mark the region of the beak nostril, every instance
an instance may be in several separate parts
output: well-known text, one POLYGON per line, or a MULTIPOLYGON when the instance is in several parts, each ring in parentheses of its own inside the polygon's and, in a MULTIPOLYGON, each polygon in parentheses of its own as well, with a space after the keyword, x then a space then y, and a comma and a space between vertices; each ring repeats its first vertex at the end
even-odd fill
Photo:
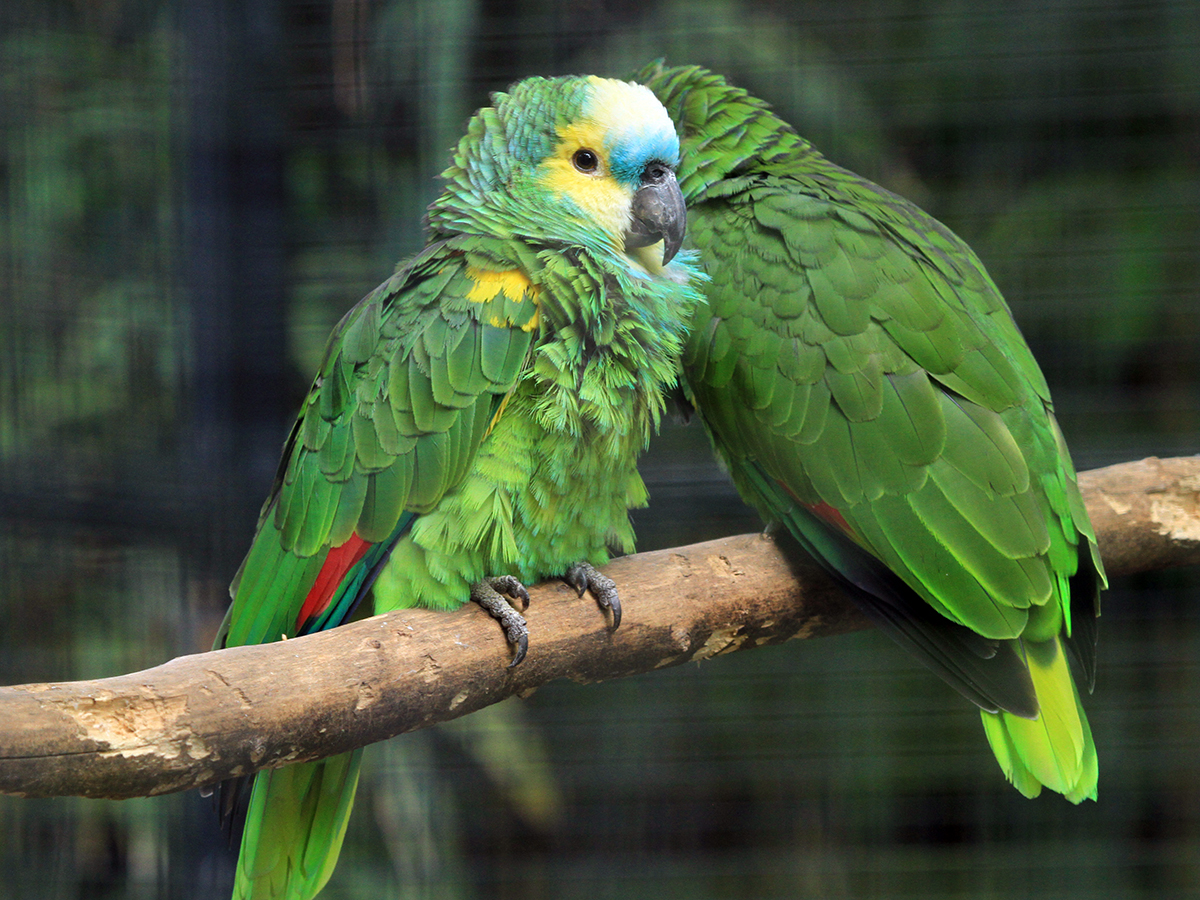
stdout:
POLYGON ((666 179, 670 170, 668 167, 660 163, 651 163, 643 170, 642 184, 660 184, 666 179))

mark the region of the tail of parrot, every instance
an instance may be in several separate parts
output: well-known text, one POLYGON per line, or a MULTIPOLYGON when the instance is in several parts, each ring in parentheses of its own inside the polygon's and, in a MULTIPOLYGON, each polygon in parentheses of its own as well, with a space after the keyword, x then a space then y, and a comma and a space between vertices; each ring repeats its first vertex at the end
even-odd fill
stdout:
POLYGON ((240 900, 310 900, 324 887, 336 866, 355 795, 362 756, 361 749, 323 760, 261 771, 255 777, 243 831, 232 899, 240 900))
MULTIPOLYGON (((219 808, 226 823, 243 822, 232 900, 311 900, 323 888, 335 869, 355 796, 363 753, 361 749, 322 760, 270 769, 222 784, 219 808)), ((386 540, 372 544, 355 533, 341 545, 306 559, 281 548, 279 541, 256 541, 235 581, 235 595, 243 614, 235 623, 231 611, 216 642, 216 647, 317 632, 340 624, 349 617, 391 552, 391 548, 415 518, 406 513, 386 540), (304 597, 298 608, 269 602, 275 592, 304 597)))
POLYGON ((729 468, 743 492, 779 517, 803 548, 831 574, 876 624, 974 704, 980 706, 985 732, 1002 771, 1021 793, 1032 799, 1046 786, 1076 803, 1097 797, 1098 766, 1096 748, 1069 665, 1067 649, 1076 657, 1084 684, 1090 688, 1093 678, 1097 593, 1104 580, 1091 540, 1077 550, 1078 567, 1068 581, 1072 608, 1070 638, 1060 620, 1050 615, 1047 640, 1036 641, 1027 636, 1011 640, 988 640, 937 612, 874 555, 852 538, 852 529, 840 512, 826 504, 801 504, 783 485, 767 476, 758 465, 733 457, 729 468))
POLYGON ((1027 798, 1037 797, 1044 786, 1061 793, 1074 804, 1097 797, 1098 765, 1092 734, 1069 669, 1061 637, 1041 643, 1024 642, 1024 653, 1040 708, 1037 718, 1024 718, 1003 710, 996 713, 981 711, 985 733, 997 760, 1009 781, 1027 798))

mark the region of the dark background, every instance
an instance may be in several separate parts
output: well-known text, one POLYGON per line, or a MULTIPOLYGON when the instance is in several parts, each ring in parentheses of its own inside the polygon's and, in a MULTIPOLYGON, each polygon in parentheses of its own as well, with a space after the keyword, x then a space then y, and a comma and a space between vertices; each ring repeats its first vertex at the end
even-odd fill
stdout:
MULTIPOLYGON (((504 2, 500 0, 269 2, 262 0, 5 0, 0 7, 0 679, 7 683, 103 677, 149 666, 210 643, 291 418, 334 321, 421 242, 420 215, 467 117, 492 91, 528 74, 626 74, 653 58, 706 64, 767 99, 830 157, 918 201, 970 241, 988 265, 1044 367, 1079 468, 1196 451, 1200 420, 1200 3, 1093 0, 981 4, 974 0, 504 2)), ((1104 599, 1097 691, 1087 702, 1101 761, 1100 802, 1073 807, 1054 794, 1027 802, 1002 781, 973 709, 874 632, 783 646, 603 685, 558 684, 453 724, 372 748, 342 862, 324 898, 559 898, 1200 897, 1200 627, 1195 570, 1119 578, 1104 599)), ((193 794, 120 802, 0 799, 0 898, 209 898, 228 892, 231 860, 205 802, 193 794)), ((712 462, 699 429, 669 426, 645 465, 653 505, 636 516, 643 550, 757 528, 712 462)))

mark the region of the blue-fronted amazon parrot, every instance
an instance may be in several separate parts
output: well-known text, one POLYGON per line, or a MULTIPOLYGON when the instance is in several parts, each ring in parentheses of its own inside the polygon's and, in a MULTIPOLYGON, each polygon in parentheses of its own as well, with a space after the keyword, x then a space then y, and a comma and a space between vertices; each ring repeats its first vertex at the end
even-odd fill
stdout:
POLYGON ((762 102, 700 67, 664 68, 655 64, 638 74, 668 108, 681 134, 680 182, 689 210, 689 235, 711 280, 694 317, 682 363, 683 387, 743 497, 790 532, 885 630, 981 709, 985 733, 1005 774, 1026 797, 1048 787, 1076 802, 1096 796, 1097 760, 1092 735, 1068 667, 1069 652, 1091 690, 1103 571, 1093 534, 1041 372, 999 292, 974 252, 946 227, 909 202, 826 159, 762 102))
MULTIPOLYGON (((687 320, 700 296, 688 285, 696 271, 676 256, 687 218, 675 176, 679 140, 666 110, 640 85, 591 77, 523 80, 473 116, 445 174, 445 189, 428 210, 428 246, 346 314, 329 339, 326 355, 289 438, 254 541, 231 589, 232 604, 217 647, 274 641, 340 625, 367 594, 376 613, 415 606, 449 610, 475 599, 504 624, 518 663, 528 645, 524 620, 505 598, 528 600, 522 582, 565 575, 581 592, 589 587, 619 625, 620 609, 613 584, 590 567, 634 545, 628 510, 647 501, 635 460, 659 422, 666 389, 675 383, 687 320)), ((336 862, 356 788, 361 750, 318 762, 262 771, 252 778, 236 874, 234 898, 310 898, 323 888, 336 862)), ((235 785, 223 790, 222 804, 230 813, 246 802, 235 785)))

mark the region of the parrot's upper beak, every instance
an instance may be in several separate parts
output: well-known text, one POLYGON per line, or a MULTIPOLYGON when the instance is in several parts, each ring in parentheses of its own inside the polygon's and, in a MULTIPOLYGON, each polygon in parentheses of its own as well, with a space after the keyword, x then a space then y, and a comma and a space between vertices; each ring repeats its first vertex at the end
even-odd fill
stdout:
POLYGON ((680 249, 686 230, 686 207, 673 170, 665 164, 651 163, 642 174, 642 184, 634 194, 631 210, 631 225, 625 234, 626 250, 649 246, 661 240, 664 244, 663 264, 667 265, 680 249))

